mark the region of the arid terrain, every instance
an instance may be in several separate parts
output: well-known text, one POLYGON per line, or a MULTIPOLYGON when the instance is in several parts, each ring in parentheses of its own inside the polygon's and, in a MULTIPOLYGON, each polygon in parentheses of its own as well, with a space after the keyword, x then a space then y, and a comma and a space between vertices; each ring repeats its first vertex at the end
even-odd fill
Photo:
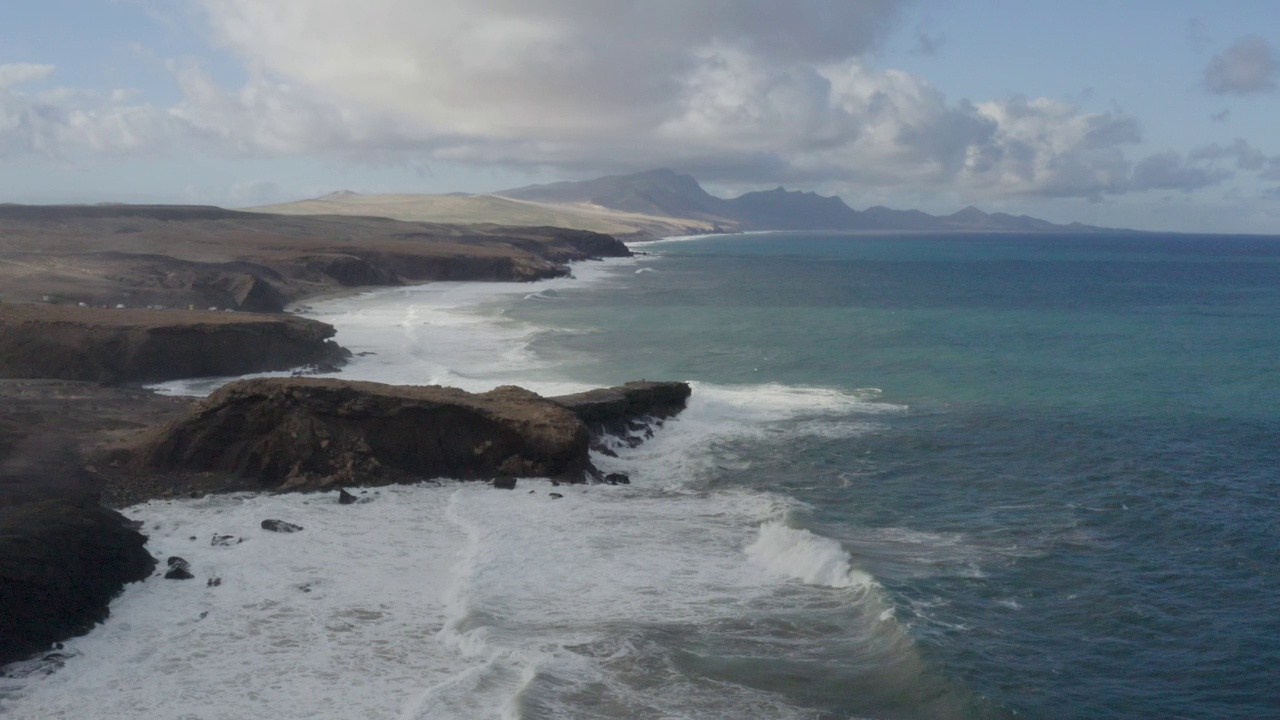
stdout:
POLYGON ((439 280, 533 280, 566 274, 568 261, 630 254, 622 243, 609 236, 586 231, 546 227, 519 227, 405 222, 373 217, 295 217, 231 211, 212 207, 154 206, 8 206, 0 206, 0 303, 45 302, 99 306, 209 308, 277 312, 300 298, 350 287, 392 285, 439 280))

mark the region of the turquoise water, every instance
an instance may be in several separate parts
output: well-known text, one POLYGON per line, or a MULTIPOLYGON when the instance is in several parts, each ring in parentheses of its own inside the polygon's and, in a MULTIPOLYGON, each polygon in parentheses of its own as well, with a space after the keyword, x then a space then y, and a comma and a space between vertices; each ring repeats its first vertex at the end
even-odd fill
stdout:
POLYGON ((748 633, 722 626, 704 637, 665 637, 658 627, 644 641, 663 645, 682 673, 778 693, 819 717, 1269 717, 1280 709, 1280 239, 1205 236, 891 237, 772 234, 716 237, 648 245, 649 256, 614 282, 538 293, 506 310, 510 319, 558 329, 536 337, 531 349, 554 364, 554 374, 604 384, 639 378, 692 380, 705 387, 834 389, 906 411, 796 417, 787 422, 831 425, 837 431, 767 432, 725 438, 706 447, 707 463, 695 481, 709 494, 739 487, 784 495, 803 503, 789 522, 837 542, 880 585, 923 670, 899 671, 864 653, 849 608, 805 602, 792 616, 748 633))

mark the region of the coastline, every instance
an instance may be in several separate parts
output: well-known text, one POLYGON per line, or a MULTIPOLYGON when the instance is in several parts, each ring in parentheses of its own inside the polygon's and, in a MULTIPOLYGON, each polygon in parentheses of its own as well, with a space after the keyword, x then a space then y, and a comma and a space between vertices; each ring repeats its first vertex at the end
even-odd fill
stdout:
MULTIPOLYGON (((18 377, 0 380, 0 394, 8 401, 0 417, 0 511, 6 519, 62 517, 66 520, 41 520, 24 531, 22 521, 5 531, 11 540, 65 523, 80 523, 79 514, 104 509, 104 530, 142 538, 126 519, 105 509, 125 510, 156 499, 242 492, 279 491, 239 472, 216 472, 178 467, 177 474, 135 462, 130 447, 199 410, 199 400, 164 395, 139 384, 168 374, 128 377, 128 372, 107 374, 61 371, 44 359, 9 371, 18 377), (53 515, 26 512, 28 508, 53 507, 53 515)), ((52 329, 67 328, 88 337, 140 326, 145 337, 160 343, 159 350, 187 334, 203 335, 208 327, 282 327, 306 323, 323 329, 322 337, 332 337, 333 327, 300 317, 315 303, 333 302, 391 288, 384 284, 330 286, 314 283, 295 293, 286 315, 165 310, 121 310, 41 303, 0 305, 10 328, 10 342, 32 346, 16 328, 28 327, 49 354, 62 352, 48 334, 52 329)), ((57 621, 58 610, 11 607, 6 603, 8 617, 27 626, 48 612, 53 628, 64 624, 68 630, 53 630, 46 641, 62 640, 86 631, 82 614, 57 621)), ((40 563, 11 547, 6 552, 17 570, 0 573, 11 600, 31 592, 48 593, 21 579, 20 568, 40 563)), ((102 535, 80 534, 53 543, 55 554, 78 556, 93 551, 102 535)), ((586 459, 586 426, 576 419, 583 439, 572 474, 562 478, 573 481, 604 478, 586 459)), ((478 470, 478 478, 489 479, 507 474, 554 474, 535 462, 524 467, 506 462, 499 471, 496 457, 490 470, 478 470)), ((642 406, 613 408, 609 427, 625 427, 647 409, 642 406)), ((384 485, 387 480, 346 475, 341 485, 354 488, 384 485)), ((107 585, 137 580, 138 559, 120 562, 129 574, 106 580, 107 585)), ((120 347, 109 335, 84 347, 88 357, 102 357, 97 347, 120 347)), ((333 480, 318 485, 294 483, 285 489, 312 492, 328 488, 333 480)), ((477 477, 476 471, 459 474, 442 467, 422 475, 477 477)), ((21 659, 25 654, 6 646, 0 655, 6 662, 21 659)), ((430 284, 433 280, 400 281, 393 284, 409 288, 430 284)), ((572 269, 564 263, 551 276, 571 277, 572 269)), ((65 581, 76 587, 80 570, 70 569, 65 581)), ((555 257, 560 262, 588 261, 596 257, 555 257)), ((408 475, 389 478, 398 482, 419 477, 411 467, 408 475)), ((340 379, 325 382, 346 389, 353 385, 340 379)), ((253 340, 218 341, 230 348, 253 340)), ((106 613, 106 595, 92 613, 106 613)), ((392 393, 412 392, 412 388, 388 388, 392 393)), ((52 607, 71 607, 70 601, 56 601, 52 607)), ((467 401, 459 390, 450 402, 467 401)), ((271 370, 269 364, 239 370, 271 370)))

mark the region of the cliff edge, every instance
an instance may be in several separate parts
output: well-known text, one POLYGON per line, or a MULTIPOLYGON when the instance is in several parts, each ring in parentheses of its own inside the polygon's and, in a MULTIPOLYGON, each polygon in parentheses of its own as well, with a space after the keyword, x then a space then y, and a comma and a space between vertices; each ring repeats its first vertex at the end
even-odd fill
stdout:
POLYGON ((345 361, 350 354, 330 340, 336 332, 329 324, 293 316, 182 310, 109 309, 58 305, 0 303, 0 378, 42 378, 113 383, 161 381, 180 378, 241 375, 249 373, 288 369, 305 365, 335 365, 345 361))

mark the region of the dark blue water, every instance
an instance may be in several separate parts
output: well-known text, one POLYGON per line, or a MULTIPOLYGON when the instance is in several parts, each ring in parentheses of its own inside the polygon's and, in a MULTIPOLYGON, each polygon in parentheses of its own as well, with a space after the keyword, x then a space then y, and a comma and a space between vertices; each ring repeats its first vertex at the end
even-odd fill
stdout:
MULTIPOLYGON (((512 314, 571 331, 549 335, 539 353, 562 357, 580 378, 604 383, 640 377, 686 379, 735 387, 766 383, 842 389, 880 388, 882 401, 910 408, 905 414, 876 417, 872 431, 851 436, 807 435, 778 444, 756 439, 736 449, 748 461, 705 481, 709 488, 741 483, 794 497, 809 505, 800 523, 839 542, 885 589, 934 675, 971 693, 970 714, 1062 718, 1280 718, 1280 239, 1206 236, 891 237, 776 234, 716 237, 648 246, 647 271, 559 303, 523 303, 512 314)), ((803 665, 828 681, 795 682, 788 693, 821 716, 943 717, 924 701, 844 696, 838 656, 803 665)), ((740 670, 740 682, 778 685, 740 670)))

